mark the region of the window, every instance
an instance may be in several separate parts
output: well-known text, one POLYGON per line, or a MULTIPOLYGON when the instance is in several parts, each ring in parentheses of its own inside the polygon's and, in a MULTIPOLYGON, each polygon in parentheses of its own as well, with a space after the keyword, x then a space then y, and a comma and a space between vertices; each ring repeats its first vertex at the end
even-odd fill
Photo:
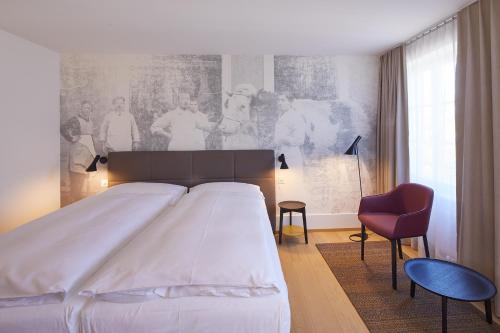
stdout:
POLYGON ((410 167, 410 181, 426 185, 434 189, 434 204, 428 234, 431 251, 431 256, 456 261, 456 201, 455 128, 455 78, 456 56, 456 22, 452 21, 410 44, 406 49, 408 93, 408 108, 410 167))

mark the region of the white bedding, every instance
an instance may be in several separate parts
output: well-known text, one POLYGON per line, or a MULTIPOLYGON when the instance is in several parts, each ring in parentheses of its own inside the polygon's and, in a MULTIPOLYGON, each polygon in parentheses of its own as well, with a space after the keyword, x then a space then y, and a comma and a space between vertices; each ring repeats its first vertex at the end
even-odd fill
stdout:
MULTIPOLYGON (((254 244, 246 249, 250 255, 268 258, 273 271, 275 282, 279 293, 257 297, 223 297, 201 296, 173 298, 158 298, 153 301, 123 304, 112 303, 96 299, 73 295, 69 295, 63 303, 0 309, 0 332, 18 333, 33 332, 48 333, 77 332, 108 333, 147 332, 182 333, 186 332, 195 333, 229 332, 252 333, 290 333, 290 311, 287 290, 282 273, 274 239, 270 230, 269 223, 266 217, 267 223, 262 225, 263 243, 254 244), (257 246, 266 249, 267 253, 259 254, 256 250, 257 246)), ((219 235, 225 239, 235 237, 233 245, 241 246, 243 242, 248 241, 246 228, 240 229, 236 226, 219 235)), ((245 210, 235 205, 230 211, 239 216, 245 210)), ((134 240, 153 230, 150 223, 134 240)), ((161 257, 160 253, 155 253, 153 257, 161 257)), ((207 212, 200 211, 205 217, 207 212)), ((183 219, 176 221, 182 224, 183 219)), ((159 223, 166 223, 165 219, 159 223)), ((179 205, 187 198, 186 196, 179 205)))
POLYGON ((119 304, 95 300, 84 297, 76 298, 69 297, 63 303, 24 307, 4 308, 0 310, 0 332, 17 333, 133 333, 141 332, 184 333, 235 333, 290 333, 290 310, 285 286, 283 286, 279 294, 261 297, 244 298, 238 297, 190 297, 170 299, 160 299, 144 303, 137 303, 119 304))
MULTIPOLYGON (((290 333, 291 320, 287 289, 282 272, 274 238, 269 229, 269 220, 263 231, 264 239, 264 244, 254 244, 255 247, 263 245, 269 251, 262 257, 267 257, 275 273, 279 293, 260 297, 229 297, 198 296, 175 298, 158 298, 148 302, 120 304, 91 299, 87 302, 80 315, 80 333, 96 333, 100 332, 115 333, 149 332, 180 333, 290 333)), ((227 230, 238 243, 247 240, 245 236, 245 230, 227 230)), ((256 249, 251 248, 250 253, 256 253, 256 249)))
MULTIPOLYGON (((177 333, 235 333, 289 333, 291 320, 286 285, 281 274, 279 294, 260 297, 243 298, 239 297, 190 297, 166 299, 158 299, 150 302, 140 303, 116 304, 78 296, 69 297, 62 303, 37 306, 8 308, 0 309, 0 332, 19 333, 105 333, 125 333, 148 332, 177 333)), ((276 258, 273 263, 277 271, 281 272, 280 263, 276 258)), ((274 239, 269 245, 274 246, 274 239)))
POLYGON ((247 192, 201 191, 188 194, 167 214, 162 214, 85 283, 81 295, 98 297, 98 299, 114 302, 138 302, 160 297, 172 298, 190 296, 231 296, 248 297, 278 294, 281 271, 272 264, 278 258, 263 197, 260 192, 247 192))
MULTIPOLYGON (((257 297, 217 297, 205 296, 158 299, 142 303, 119 304, 96 300, 90 300, 83 309, 81 313, 81 333, 124 333, 147 332, 180 333, 289 333, 291 324, 290 311, 286 286, 284 280, 280 285, 280 290, 279 294, 257 297)), ((279 261, 276 267, 280 271, 279 261)))
POLYGON ((106 193, 85 199, 18 228, 6 234, 0 235, 0 307, 61 302, 70 290, 88 278, 112 254, 130 240, 132 236, 155 218, 164 208, 177 202, 187 189, 179 187, 180 191, 166 193, 145 193, 138 194, 124 193, 114 190, 118 193, 106 193))
POLYGON ((46 304, 33 306, 4 308, 0 309, 0 332, 13 333, 79 333, 80 313, 83 306, 88 299, 84 297, 72 295, 67 297, 62 303, 52 304, 46 304))

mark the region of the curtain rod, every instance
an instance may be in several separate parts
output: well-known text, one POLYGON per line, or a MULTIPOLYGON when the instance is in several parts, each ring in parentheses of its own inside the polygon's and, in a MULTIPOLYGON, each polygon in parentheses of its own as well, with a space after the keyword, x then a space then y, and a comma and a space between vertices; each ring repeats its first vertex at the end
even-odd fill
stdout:
POLYGON ((418 40, 435 31, 449 23, 453 22, 457 19, 457 15, 455 14, 440 22, 439 23, 416 35, 405 42, 406 46, 418 40))
POLYGON ((470 0, 469 2, 465 4, 461 7, 451 16, 445 19, 425 30, 417 34, 405 41, 401 42, 385 51, 381 54, 384 54, 389 51, 402 45, 408 45, 423 37, 431 32, 432 32, 446 24, 453 21, 457 18, 457 14, 463 9, 479 1, 477 0, 470 0))

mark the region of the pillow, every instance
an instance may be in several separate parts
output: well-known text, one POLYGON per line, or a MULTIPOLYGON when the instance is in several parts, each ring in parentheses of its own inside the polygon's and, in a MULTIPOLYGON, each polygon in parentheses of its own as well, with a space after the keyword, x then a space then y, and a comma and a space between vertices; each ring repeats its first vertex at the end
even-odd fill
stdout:
POLYGON ((259 186, 253 184, 234 182, 213 182, 211 183, 206 183, 195 186, 189 189, 190 193, 194 192, 209 191, 235 192, 242 192, 261 193, 259 186))
POLYGON ((172 197, 171 204, 175 204, 183 195, 187 193, 187 187, 177 185, 162 183, 132 182, 134 183, 126 183, 117 185, 110 188, 103 192, 101 195, 131 194, 135 194, 139 195, 144 194, 152 194, 167 195, 172 197))

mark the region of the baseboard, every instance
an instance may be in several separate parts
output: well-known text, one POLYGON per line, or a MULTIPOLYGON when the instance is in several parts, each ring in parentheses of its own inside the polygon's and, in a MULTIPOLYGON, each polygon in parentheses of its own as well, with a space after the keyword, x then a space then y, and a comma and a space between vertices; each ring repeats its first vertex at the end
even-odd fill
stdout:
MULTIPOLYGON (((359 228, 360 226, 356 213, 340 213, 338 214, 307 214, 307 226, 309 230, 316 229, 348 229, 359 228)), ((302 218, 300 214, 294 213, 292 219, 292 224, 302 226, 302 218)), ((288 214, 286 214, 283 221, 284 225, 289 223, 289 218, 288 214)), ((279 228, 279 216, 277 216, 277 222, 276 227, 279 228)))

